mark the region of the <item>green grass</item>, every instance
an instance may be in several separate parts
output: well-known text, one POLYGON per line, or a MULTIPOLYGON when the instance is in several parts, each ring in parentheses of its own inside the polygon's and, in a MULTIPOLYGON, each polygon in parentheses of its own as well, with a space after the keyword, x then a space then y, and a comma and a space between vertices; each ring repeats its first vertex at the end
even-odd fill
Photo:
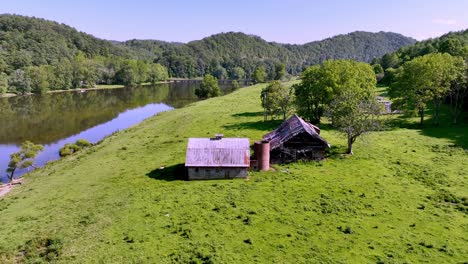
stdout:
POLYGON ((126 86, 117 84, 112 85, 111 83, 111 85, 103 84, 98 84, 100 85, 95 85, 95 88, 104 89, 110 89, 123 88, 126 86))
POLYGON ((333 145, 328 160, 321 162, 305 162, 275 167, 275 172, 253 172, 247 180, 180 181, 174 173, 184 161, 186 143, 189 137, 208 137, 220 132, 229 137, 249 137, 252 142, 279 124, 277 120, 264 124, 260 104, 259 93, 264 84, 242 89, 224 97, 211 99, 153 117, 132 128, 119 132, 81 154, 65 158, 27 175, 23 185, 16 188, 0 202, 0 263, 32 262, 87 263, 168 263, 172 262, 217 263, 250 263, 255 261, 263 263, 460 263, 468 260, 468 185, 467 126, 418 129, 412 125, 413 120, 395 117, 395 127, 385 131, 373 133, 355 144, 355 156, 342 155, 346 148, 345 138, 327 125, 322 125, 322 136, 333 145))

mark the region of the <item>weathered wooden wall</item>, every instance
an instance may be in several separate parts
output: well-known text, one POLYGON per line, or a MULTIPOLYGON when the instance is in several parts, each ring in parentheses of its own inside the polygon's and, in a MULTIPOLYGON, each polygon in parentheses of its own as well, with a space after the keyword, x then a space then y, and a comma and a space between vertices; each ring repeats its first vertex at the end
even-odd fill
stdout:
POLYGON ((205 167, 188 167, 187 170, 189 180, 217 179, 224 179, 243 178, 247 177, 248 173, 247 172, 247 168, 227 167, 223 168, 205 167))

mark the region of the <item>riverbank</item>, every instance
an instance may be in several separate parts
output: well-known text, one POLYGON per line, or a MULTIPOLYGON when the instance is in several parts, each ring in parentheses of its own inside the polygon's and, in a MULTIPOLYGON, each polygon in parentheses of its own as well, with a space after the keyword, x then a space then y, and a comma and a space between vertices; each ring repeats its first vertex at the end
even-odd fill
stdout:
POLYGON ((0 198, 2 197, 11 191, 12 187, 11 185, 0 185, 0 198))
POLYGON ((354 263, 383 262, 426 262, 429 255, 431 262, 464 262, 468 254, 466 247, 466 205, 468 174, 465 167, 468 163, 466 125, 418 129, 410 125, 418 120, 392 116, 397 125, 393 129, 371 134, 363 141, 355 142, 355 156, 341 155, 346 149, 346 138, 326 124, 321 125, 321 134, 332 146, 329 158, 323 162, 303 162, 275 167, 277 172, 250 172, 249 180, 180 181, 178 172, 184 162, 187 140, 191 137, 210 137, 217 133, 230 137, 248 137, 252 143, 279 125, 280 121, 264 122, 259 95, 263 84, 239 90, 231 94, 194 103, 185 108, 162 113, 126 130, 118 132, 81 154, 63 159, 26 175, 27 183, 15 188, 0 200, 0 223, 8 228, 0 229, 0 263, 13 263, 37 260, 61 263, 126 263, 145 262, 158 263, 183 262, 244 263, 254 260, 261 263, 280 262, 354 263), (53 260, 45 259, 45 250, 53 260))
POLYGON ((0 182, 0 198, 6 195, 12 190, 14 186, 21 184, 22 184, 22 179, 16 179, 18 180, 14 180, 11 184, 1 184, 0 182))
MULTIPOLYGON (((105 85, 101 84, 91 88, 79 88, 63 90, 50 90, 46 92, 49 93, 54 93, 73 92, 83 92, 95 90, 114 89, 126 88, 125 87, 125 85, 105 85)), ((23 95, 11 93, 5 93, 4 95, 0 94, 0 98, 14 97, 19 96, 27 96, 34 95, 34 93, 28 93, 23 95)), ((155 83, 156 84, 162 84, 169 83, 173 82, 173 80, 169 80, 167 81, 163 81, 155 83)), ((143 83, 139 85, 151 85, 151 83, 143 83)))

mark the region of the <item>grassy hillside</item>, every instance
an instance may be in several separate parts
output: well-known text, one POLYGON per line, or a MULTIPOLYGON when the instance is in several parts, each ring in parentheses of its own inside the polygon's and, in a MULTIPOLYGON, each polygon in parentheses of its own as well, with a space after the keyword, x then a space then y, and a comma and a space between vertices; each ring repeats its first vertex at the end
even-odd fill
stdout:
POLYGON ((338 154, 345 151, 345 138, 326 125, 322 125, 322 136, 333 145, 329 158, 323 162, 307 162, 276 167, 276 172, 251 173, 249 180, 180 181, 174 176, 184 161, 186 143, 189 137, 208 137, 221 132, 228 137, 248 137, 253 141, 277 126, 278 122, 263 123, 259 97, 262 84, 226 96, 196 103, 188 107, 160 114, 134 127, 113 135, 83 154, 58 161, 26 176, 25 183, 0 200, 0 263, 56 261, 60 263, 168 263, 172 262, 223 263, 277 262, 282 263, 460 263, 468 260, 468 218, 467 126, 415 129, 411 120, 396 118, 393 123, 400 127, 369 135, 365 141, 356 143, 355 156, 349 157, 338 154))

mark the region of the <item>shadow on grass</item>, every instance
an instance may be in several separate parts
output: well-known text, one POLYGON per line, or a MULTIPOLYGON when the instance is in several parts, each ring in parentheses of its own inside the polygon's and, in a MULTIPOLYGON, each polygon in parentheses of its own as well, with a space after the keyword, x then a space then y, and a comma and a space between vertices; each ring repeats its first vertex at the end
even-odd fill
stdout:
POLYGON ((468 149, 468 121, 465 115, 465 118, 461 118, 459 124, 452 124, 450 116, 445 113, 440 117, 440 126, 433 125, 433 119, 434 118, 430 117, 424 120, 424 124, 422 125, 417 122, 412 121, 409 117, 404 116, 400 116, 388 122, 388 128, 393 129, 402 128, 419 130, 419 133, 422 135, 435 138, 451 140, 456 146, 468 149))
POLYGON ((187 176, 185 166, 184 164, 177 164, 172 166, 161 168, 156 169, 146 174, 149 178, 151 178, 155 180, 170 181, 178 181, 176 180, 182 181, 187 180, 187 176))
POLYGON ((233 124, 225 125, 222 127, 229 130, 240 130, 247 129, 254 130, 267 131, 271 131, 277 128, 283 121, 284 120, 268 120, 270 121, 265 121, 245 122, 233 124))
POLYGON ((396 129, 400 128, 411 129, 420 129, 424 127, 422 126, 417 122, 412 121, 409 116, 400 115, 400 116, 393 118, 392 117, 388 120, 386 122, 386 128, 389 129, 396 129))
POLYGON ((265 114, 262 112, 243 112, 245 113, 239 113, 231 115, 234 117, 255 117, 262 116, 265 114))
POLYGON ((423 135, 436 138, 447 139, 451 140, 457 147, 461 147, 464 149, 468 150, 468 124, 463 124, 455 125, 433 126, 428 126, 421 129, 420 132, 423 135))

